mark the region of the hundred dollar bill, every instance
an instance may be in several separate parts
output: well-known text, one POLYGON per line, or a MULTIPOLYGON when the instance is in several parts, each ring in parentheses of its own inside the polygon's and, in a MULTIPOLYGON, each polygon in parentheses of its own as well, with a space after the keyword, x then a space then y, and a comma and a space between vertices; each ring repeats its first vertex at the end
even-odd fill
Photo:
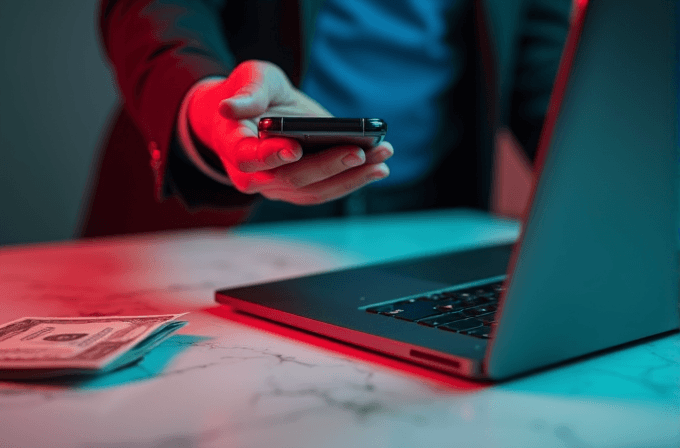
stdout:
POLYGON ((118 316, 71 318, 28 317, 16 320, 0 326, 0 378, 17 377, 21 378, 55 376, 69 374, 95 373, 113 370, 136 361, 178 329, 184 326, 188 322, 175 320, 185 314, 168 314, 151 316, 118 316))

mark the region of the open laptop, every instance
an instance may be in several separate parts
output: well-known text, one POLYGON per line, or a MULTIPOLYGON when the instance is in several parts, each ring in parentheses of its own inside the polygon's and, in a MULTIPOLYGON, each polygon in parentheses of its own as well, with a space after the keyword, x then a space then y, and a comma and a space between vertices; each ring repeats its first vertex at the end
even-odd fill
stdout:
POLYGON ((677 82, 675 1, 667 0, 580 0, 564 52, 538 151, 532 199, 520 239, 513 245, 503 245, 360 267, 264 284, 216 291, 216 300, 246 314, 257 316, 467 378, 500 380, 678 328, 678 189, 677 82))

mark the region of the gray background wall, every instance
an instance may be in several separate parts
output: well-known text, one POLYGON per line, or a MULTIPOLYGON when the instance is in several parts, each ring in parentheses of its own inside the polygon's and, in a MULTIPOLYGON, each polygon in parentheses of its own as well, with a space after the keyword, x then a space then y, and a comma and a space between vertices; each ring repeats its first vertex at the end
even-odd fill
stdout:
POLYGON ((90 167, 104 126, 116 99, 112 78, 100 53, 96 30, 96 0, 22 0, 0 2, 0 245, 72 238, 76 228, 82 197, 86 188, 90 167))

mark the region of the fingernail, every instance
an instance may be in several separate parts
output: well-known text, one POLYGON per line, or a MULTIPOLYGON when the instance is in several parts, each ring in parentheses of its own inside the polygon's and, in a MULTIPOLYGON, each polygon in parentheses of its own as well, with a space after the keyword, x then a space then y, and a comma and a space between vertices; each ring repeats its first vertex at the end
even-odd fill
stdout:
POLYGON ((386 164, 381 164, 376 167, 377 169, 371 173, 367 178, 371 181, 379 180, 385 178, 389 175, 389 169, 386 164))
POLYGON ((286 148, 279 151, 278 155, 281 160, 285 162, 289 162, 296 161, 298 158, 294 151, 288 148, 286 148))
POLYGON ((346 156, 342 159, 342 163, 346 166, 349 167, 353 167, 358 166, 364 163, 365 159, 357 154, 353 153, 346 156))
POLYGON ((392 156, 393 155, 393 151, 387 148, 383 148, 379 151, 379 155, 381 159, 386 160, 392 156))

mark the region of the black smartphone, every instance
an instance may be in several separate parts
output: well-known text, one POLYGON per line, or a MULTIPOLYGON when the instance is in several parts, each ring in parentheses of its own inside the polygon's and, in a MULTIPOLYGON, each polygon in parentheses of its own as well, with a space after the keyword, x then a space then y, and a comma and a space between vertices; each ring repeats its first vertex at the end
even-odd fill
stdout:
POLYGON ((344 145, 356 145, 364 149, 372 148, 382 142, 387 132, 387 125, 384 120, 375 118, 359 118, 283 117, 265 117, 260 120, 258 126, 258 133, 260 138, 277 137, 284 137, 293 138, 301 142, 304 154, 317 153, 328 147, 344 145))

